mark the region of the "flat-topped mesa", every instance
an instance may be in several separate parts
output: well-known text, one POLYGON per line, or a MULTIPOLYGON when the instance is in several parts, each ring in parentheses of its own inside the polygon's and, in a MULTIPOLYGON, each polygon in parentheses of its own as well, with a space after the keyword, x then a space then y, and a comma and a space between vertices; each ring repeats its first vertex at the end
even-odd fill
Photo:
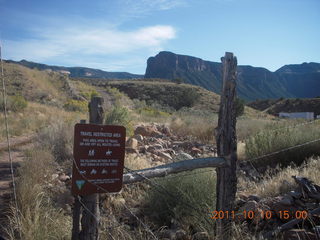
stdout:
MULTIPOLYGON (((304 63, 300 64, 285 65, 274 73, 265 68, 246 65, 238 66, 237 70, 238 80, 237 92, 239 97, 249 101, 259 99, 278 98, 282 97, 291 98, 301 98, 314 97, 319 95, 318 89, 320 89, 320 63, 304 63)), ((221 63, 206 61, 199 58, 190 56, 177 54, 167 51, 163 51, 153 57, 150 57, 147 61, 147 65, 145 78, 163 78, 171 80, 181 79, 186 83, 197 85, 220 94, 222 86, 221 63)))

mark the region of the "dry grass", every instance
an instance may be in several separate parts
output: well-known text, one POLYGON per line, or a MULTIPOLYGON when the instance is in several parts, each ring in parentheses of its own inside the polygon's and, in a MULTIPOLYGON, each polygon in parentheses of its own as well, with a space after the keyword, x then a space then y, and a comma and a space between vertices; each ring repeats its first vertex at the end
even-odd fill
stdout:
POLYGON ((240 190, 249 194, 255 194, 261 197, 271 197, 280 195, 288 192, 295 189, 297 186, 291 176, 302 176, 307 178, 313 181, 320 186, 320 177, 319 173, 320 169, 320 157, 310 157, 301 167, 290 166, 286 168, 280 170, 279 168, 277 169, 270 170, 264 175, 262 180, 258 182, 254 182, 242 177, 239 178, 239 188, 240 190), (276 171, 278 173, 273 173, 276 171))
MULTIPOLYGON (((29 102, 27 107, 24 111, 20 112, 9 112, 8 119, 11 137, 15 136, 26 135, 33 133, 57 121, 57 119, 62 119, 68 123, 74 119, 79 119, 84 118, 85 114, 78 113, 72 112, 67 112, 59 108, 33 102, 29 102)), ((5 131, 4 116, 2 113, 0 116, 0 141, 5 139, 5 131)))
POLYGON ((27 157, 19 169, 19 177, 17 183, 18 215, 16 209, 12 206, 12 213, 9 217, 10 228, 7 231, 11 240, 20 239, 19 235, 21 235, 21 239, 28 240, 70 239, 71 227, 71 221, 70 217, 64 215, 63 211, 54 207, 45 189, 46 185, 51 179, 51 177, 55 170, 56 166, 53 156, 47 151, 36 149, 26 152, 27 157))
POLYGON ((130 169, 135 170, 148 168, 152 167, 151 160, 146 156, 140 156, 136 154, 126 154, 125 159, 125 166, 129 168, 130 169))
POLYGON ((215 142, 214 130, 217 125, 217 114, 207 114, 194 112, 190 114, 188 113, 181 113, 175 114, 172 118, 170 123, 170 127, 173 131, 176 134, 184 137, 191 136, 200 141, 207 143, 211 143, 215 142))
POLYGON ((31 69, 18 64, 14 64, 4 63, 4 74, 7 85, 7 90, 9 95, 20 95, 24 96, 27 100, 32 101, 46 102, 52 105, 58 105, 66 101, 67 97, 67 94, 64 88, 65 86, 65 76, 59 73, 51 71, 40 71, 35 69, 31 69))

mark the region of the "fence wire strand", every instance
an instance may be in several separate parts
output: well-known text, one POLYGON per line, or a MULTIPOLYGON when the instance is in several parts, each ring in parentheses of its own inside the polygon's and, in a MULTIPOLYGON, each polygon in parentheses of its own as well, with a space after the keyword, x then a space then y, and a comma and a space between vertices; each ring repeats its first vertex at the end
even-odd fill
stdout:
POLYGON ((3 103, 3 107, 5 122, 5 131, 6 135, 7 147, 8 154, 10 165, 10 171, 12 182, 14 199, 16 211, 15 216, 16 214, 16 220, 18 224, 19 228, 19 236, 21 240, 22 238, 20 224, 21 224, 20 219, 17 197, 16 184, 14 173, 13 162, 11 151, 11 146, 10 139, 8 118, 7 107, 7 97, 6 86, 5 82, 3 65, 2 52, 2 47, 1 38, 0 41, 0 53, 1 71, 2 87, 3 103))
MULTIPOLYGON (((149 227, 137 216, 131 210, 126 204, 121 202, 121 203, 125 209, 126 208, 133 217, 137 219, 140 224, 144 227, 147 232, 149 232, 154 239, 158 240, 158 239, 149 227)), ((89 181, 89 179, 84 176, 80 171, 78 166, 74 158, 73 157, 73 162, 76 168, 79 173, 83 178, 84 179, 89 183, 101 190, 105 193, 110 194, 110 192, 102 187, 89 181)), ((90 215, 91 214, 96 220, 100 219, 98 217, 94 215, 95 214, 90 211, 88 211, 90 215)), ((86 210, 90 210, 88 209, 86 208, 86 210)), ((118 227, 117 225, 116 227, 118 227)))

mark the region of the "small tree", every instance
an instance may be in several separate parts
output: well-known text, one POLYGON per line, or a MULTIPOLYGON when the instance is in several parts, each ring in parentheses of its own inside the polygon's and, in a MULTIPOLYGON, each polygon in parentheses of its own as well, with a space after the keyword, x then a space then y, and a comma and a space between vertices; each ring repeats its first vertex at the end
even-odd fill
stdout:
POLYGON ((242 116, 240 115, 243 115, 244 111, 245 101, 243 99, 237 98, 236 99, 235 103, 236 117, 242 116))
POLYGON ((175 83, 180 84, 184 83, 184 80, 181 78, 175 78, 174 81, 175 83))

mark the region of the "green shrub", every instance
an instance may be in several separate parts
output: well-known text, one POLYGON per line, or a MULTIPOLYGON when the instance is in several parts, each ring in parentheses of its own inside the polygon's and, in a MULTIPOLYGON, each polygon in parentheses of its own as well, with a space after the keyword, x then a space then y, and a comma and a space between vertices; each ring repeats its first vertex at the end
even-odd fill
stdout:
POLYGON ((87 101, 75 100, 69 100, 66 104, 65 102, 64 108, 65 110, 70 111, 84 112, 88 111, 88 103, 87 101))
POLYGON ((170 116, 170 114, 166 112, 164 112, 149 106, 145 106, 147 107, 140 108, 136 111, 140 114, 152 117, 166 117, 170 116))
MULTIPOLYGON (((263 155, 278 151, 314 140, 319 139, 320 137, 320 122, 315 122, 310 124, 291 127, 284 127, 280 128, 276 124, 267 125, 265 129, 246 139, 246 144, 245 150, 247 159, 253 159, 263 155)), ((299 164, 306 158, 320 153, 320 142, 315 142, 315 143, 300 147, 295 148, 266 158, 256 160, 255 163, 259 165, 274 164, 282 163, 283 165, 287 165, 293 162, 299 164)))
MULTIPOLYGON (((7 99, 7 109, 8 111, 19 112, 27 108, 28 104, 28 103, 23 96, 19 96, 19 95, 17 96, 8 96, 7 99)), ((3 111, 4 110, 3 99, 1 95, 0 105, 1 103, 1 111, 3 111)))
POLYGON ((238 117, 242 115, 243 115, 244 111, 245 101, 239 98, 236 98, 235 105, 236 117, 238 117))
POLYGON ((92 90, 90 94, 90 99, 94 98, 92 97, 97 97, 101 95, 95 90, 92 90))
POLYGON ((42 148, 49 149, 51 153, 55 159, 58 163, 62 163, 72 159, 73 153, 72 146, 73 148, 73 127, 69 124, 62 122, 58 122, 46 128, 42 129, 38 134, 38 141, 42 148))
POLYGON ((126 132, 128 136, 132 135, 133 131, 133 126, 132 126, 130 113, 127 108, 118 106, 115 106, 111 111, 106 113, 105 120, 105 124, 110 125, 118 125, 126 127, 126 132))
POLYGON ((206 169, 200 169, 198 170, 194 170, 191 175, 182 176, 187 173, 181 173, 181 175, 168 176, 168 177, 156 180, 156 185, 152 186, 146 193, 146 203, 145 212, 147 216, 151 216, 151 220, 160 225, 161 226, 170 226, 173 219, 187 229, 196 229, 199 231, 205 231, 212 232, 214 222, 210 218, 210 214, 215 208, 215 201, 216 197, 215 188, 216 180, 215 173, 206 169))

